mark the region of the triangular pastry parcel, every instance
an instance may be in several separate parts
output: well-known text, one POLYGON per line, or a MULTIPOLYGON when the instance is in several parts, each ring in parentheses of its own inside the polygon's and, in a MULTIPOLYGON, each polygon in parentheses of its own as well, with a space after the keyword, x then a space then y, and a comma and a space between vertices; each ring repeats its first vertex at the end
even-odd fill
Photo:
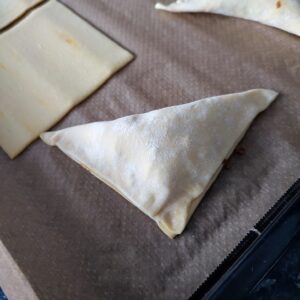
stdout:
POLYGON ((157 3, 155 8, 172 12, 202 12, 213 13, 242 18, 255 21, 284 30, 297 35, 300 36, 300 0, 224 0, 179 0, 168 5, 157 3))
POLYGON ((35 10, 7 31, 0 35, 0 145, 8 154, 12 158, 19 154, 26 146, 39 136, 41 132, 47 130, 56 123, 69 111, 76 105, 83 100, 100 86, 117 71, 128 63, 134 56, 118 45, 63 5, 55 1, 50 1, 35 10))
POLYGON ((161 230, 170 237, 180 234, 184 229, 193 212, 208 189, 222 168, 224 160, 228 158, 235 148, 258 113, 266 109, 278 94, 271 90, 257 89, 240 93, 214 97, 196 101, 191 103, 169 107, 142 114, 125 117, 112 121, 97 122, 42 134, 41 138, 49 145, 55 145, 70 157, 120 194, 151 218, 156 221, 161 230))
POLYGON ((4 28, 5 27, 17 19, 25 13, 30 9, 40 3, 46 1, 44 0, 0 0, 0 29, 4 28))

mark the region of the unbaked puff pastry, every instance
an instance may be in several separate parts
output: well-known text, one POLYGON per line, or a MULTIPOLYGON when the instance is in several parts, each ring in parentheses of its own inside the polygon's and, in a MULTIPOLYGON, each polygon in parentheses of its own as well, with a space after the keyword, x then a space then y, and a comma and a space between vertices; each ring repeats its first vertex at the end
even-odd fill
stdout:
POLYGON ((184 12, 199 12, 220 14, 230 16, 256 21, 270 26, 275 27, 294 34, 300 36, 300 0, 224 0, 179 0, 168 5, 157 3, 155 7, 159 9, 177 13, 184 12))
POLYGON ((49 1, 36 9, 14 26, 0 35, 0 146, 12 159, 16 156, 35 139, 39 137, 40 133, 50 128, 75 106, 86 98, 117 71, 133 59, 133 55, 100 32, 63 5, 55 1, 49 1))
POLYGON ((43 133, 40 138, 51 146, 55 145, 71 158, 89 171, 99 179, 111 187, 148 216, 154 220, 165 234, 172 238, 182 232, 197 206, 221 170, 224 162, 231 154, 258 113, 266 109, 278 94, 272 90, 256 89, 240 93, 212 97, 185 104, 165 108, 142 114, 129 116, 111 121, 97 122, 73 127, 57 131, 43 133))

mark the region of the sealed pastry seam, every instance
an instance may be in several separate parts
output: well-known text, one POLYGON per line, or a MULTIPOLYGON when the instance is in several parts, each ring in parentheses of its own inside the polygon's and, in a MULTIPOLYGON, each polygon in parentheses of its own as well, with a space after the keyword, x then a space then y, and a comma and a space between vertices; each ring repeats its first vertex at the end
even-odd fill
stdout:
MULTIPOLYGON (((81 158, 76 156, 77 155, 73 153, 68 151, 65 151, 58 146, 64 153, 76 162, 90 173, 107 185, 115 191, 121 195, 128 201, 134 205, 138 208, 144 213, 150 217, 147 213, 143 208, 144 207, 140 207, 138 203, 133 200, 135 199, 131 199, 129 195, 127 195, 125 191, 124 191, 118 187, 112 182, 98 171, 94 169, 89 167, 81 158)), ((46 143, 48 143, 48 141, 47 136, 46 138, 47 133, 45 133, 40 136, 42 140, 46 143)))
POLYGON ((40 136, 47 144, 58 147, 66 154, 120 194, 156 222, 160 229, 167 235, 172 238, 182 232, 199 203, 221 170, 225 159, 229 157, 246 132, 256 115, 267 108, 276 97, 277 93, 270 90, 257 89, 239 93, 213 97, 181 105, 161 109, 138 115, 130 116, 111 121, 97 122, 73 127, 53 132, 44 133, 40 136))

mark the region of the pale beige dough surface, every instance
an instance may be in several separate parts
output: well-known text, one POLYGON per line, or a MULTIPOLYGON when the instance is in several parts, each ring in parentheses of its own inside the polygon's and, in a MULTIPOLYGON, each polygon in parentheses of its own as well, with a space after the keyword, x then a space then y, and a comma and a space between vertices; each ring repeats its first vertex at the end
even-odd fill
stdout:
POLYGON ((0 35, 0 145, 12 159, 17 155, 43 131, 47 130, 56 123, 71 109, 83 100, 100 86, 117 71, 129 62, 134 56, 122 48, 103 34, 94 28, 63 5, 55 1, 51 1, 37 9, 14 27, 0 35))
POLYGON ((28 10, 38 4, 45 1, 46 0, 1 0, 0 3, 0 29, 4 28, 5 27, 14 21, 22 15, 28 10))
POLYGON ((278 94, 271 90, 256 89, 245 92, 208 98, 189 103, 122 118, 113 121, 92 123, 73 127, 54 132, 43 133, 41 137, 48 144, 57 146, 70 157, 87 169, 98 178, 109 185, 156 222, 163 232, 172 238, 183 231, 192 214, 207 190, 220 171, 224 160, 228 158, 242 137, 257 114, 267 108, 278 94))
POLYGON ((242 18, 255 21, 284 30, 297 35, 300 36, 300 0, 253 0, 249 1, 233 0, 179 0, 168 5, 157 3, 155 7, 158 9, 174 12, 203 12, 220 14, 242 18))

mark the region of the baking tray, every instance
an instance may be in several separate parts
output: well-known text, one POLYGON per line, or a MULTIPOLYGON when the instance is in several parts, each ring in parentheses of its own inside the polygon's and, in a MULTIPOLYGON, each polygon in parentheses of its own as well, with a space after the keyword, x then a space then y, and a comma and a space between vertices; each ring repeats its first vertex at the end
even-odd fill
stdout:
POLYGON ((300 299, 300 180, 298 180, 280 199, 260 221, 251 230, 240 243, 198 289, 190 298, 190 300, 203 299, 207 300, 226 299, 241 299, 245 300, 249 299, 300 299))

